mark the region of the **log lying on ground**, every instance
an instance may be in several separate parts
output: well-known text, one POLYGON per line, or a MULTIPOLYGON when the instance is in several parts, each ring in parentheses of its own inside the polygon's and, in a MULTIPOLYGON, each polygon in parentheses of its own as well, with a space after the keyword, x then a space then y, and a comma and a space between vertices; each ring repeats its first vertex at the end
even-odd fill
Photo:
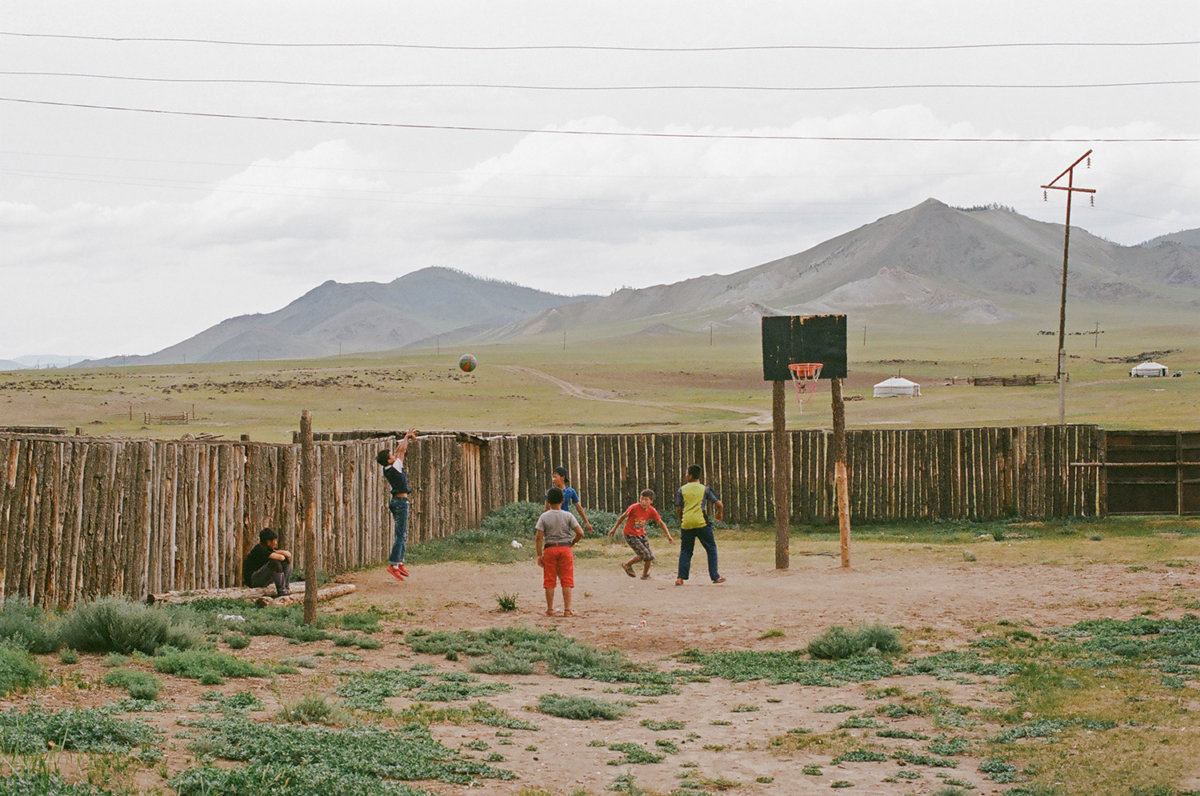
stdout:
POLYGON ((183 603, 203 599, 219 599, 254 600, 269 593, 273 594, 275 590, 273 585, 254 588, 245 587, 215 588, 176 591, 153 594, 148 594, 145 599, 146 604, 169 603, 183 603))
MULTIPOLYGON (((294 586, 292 591, 286 595, 275 598, 273 588, 269 593, 257 598, 255 602, 258 607, 291 605, 303 603, 305 591, 302 585, 299 589, 294 586)), ((357 587, 353 584, 329 584, 318 589, 316 599, 321 602, 354 592, 357 587)))

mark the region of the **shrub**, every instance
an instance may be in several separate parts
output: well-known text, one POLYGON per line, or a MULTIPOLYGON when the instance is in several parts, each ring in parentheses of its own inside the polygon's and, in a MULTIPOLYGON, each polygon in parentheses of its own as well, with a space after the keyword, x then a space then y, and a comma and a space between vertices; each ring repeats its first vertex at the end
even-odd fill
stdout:
POLYGON ((25 649, 10 642, 0 642, 0 697, 18 691, 25 691, 45 683, 45 670, 37 660, 25 649))
POLYGON ((517 594, 503 593, 496 596, 498 607, 501 612, 510 612, 517 609, 517 594))
POLYGON ((187 649, 200 643, 204 639, 198 627, 182 621, 155 607, 116 598, 102 598, 82 605, 63 618, 62 641, 74 649, 87 652, 114 652, 128 654, 137 651, 152 655, 159 647, 168 645, 181 649, 187 649))
POLYGON ((825 660, 840 660, 871 653, 890 654, 899 653, 903 649, 895 629, 879 624, 861 626, 853 631, 836 625, 831 627, 810 642, 807 648, 808 654, 814 658, 825 660))
POLYGON ((251 637, 241 633, 232 632, 226 634, 222 637, 226 644, 232 649, 243 649, 249 646, 251 642, 251 637))
POLYGON ((57 629, 51 621, 50 615, 42 609, 20 599, 10 599, 0 605, 0 641, 6 641, 37 654, 46 654, 58 650, 61 645, 57 629))
POLYGON ((279 718, 287 722, 303 724, 333 724, 342 723, 346 717, 346 713, 338 708, 322 695, 309 694, 293 704, 287 704, 279 711, 279 718))
POLYGON ((160 680, 152 674, 143 671, 121 668, 108 671, 104 678, 104 683, 111 687, 125 688, 132 699, 151 701, 157 699, 160 687, 160 680))
POLYGON ((556 694, 543 694, 539 699, 535 709, 541 712, 563 718, 578 720, 589 720, 593 719, 616 720, 629 711, 626 705, 604 701, 582 696, 567 696, 556 694))
POLYGON ((78 663, 80 659, 78 652, 68 647, 63 647, 60 652, 60 659, 63 664, 70 665, 78 663))
POLYGON ((0 777, 0 796, 107 796, 110 792, 99 790, 88 784, 73 784, 64 779, 58 772, 51 769, 44 764, 27 767, 16 767, 5 776, 0 777))

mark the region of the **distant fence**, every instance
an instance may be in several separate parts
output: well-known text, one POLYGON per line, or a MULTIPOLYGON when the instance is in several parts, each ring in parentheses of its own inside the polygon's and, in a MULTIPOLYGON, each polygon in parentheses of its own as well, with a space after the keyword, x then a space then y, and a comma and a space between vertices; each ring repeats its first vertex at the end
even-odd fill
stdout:
MULTIPOLYGON (((296 532, 300 506, 299 445, 222 441, 158 441, 0 434, 0 596, 21 596, 46 606, 65 606, 96 595, 121 594, 140 599, 146 593, 236 585, 241 561, 262 527, 278 528, 304 567, 296 532)), ((406 460, 414 487, 410 539, 415 542, 478 526, 488 511, 516 500, 542 501, 553 466, 566 465, 586 507, 621 512, 648 486, 659 494, 658 506, 668 507, 688 465, 698 463, 724 502, 729 523, 773 522, 771 432, 716 432, 703 434, 424 435, 413 443, 406 460)), ((854 431, 847 432, 852 518, 862 521, 1096 516, 1104 513, 1103 431, 1094 426, 854 431)), ((323 570, 337 572, 381 562, 392 542, 386 487, 374 458, 379 449, 395 445, 395 437, 374 431, 352 439, 318 442, 317 527, 323 570)), ((792 474, 791 516, 796 523, 835 518, 830 434, 819 431, 790 431, 792 474)))

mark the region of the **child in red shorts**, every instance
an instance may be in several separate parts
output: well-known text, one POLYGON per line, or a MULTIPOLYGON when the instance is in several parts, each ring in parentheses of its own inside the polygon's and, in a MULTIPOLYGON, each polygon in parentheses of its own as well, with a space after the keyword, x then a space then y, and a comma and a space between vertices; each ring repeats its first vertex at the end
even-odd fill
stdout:
POLYGON ((573 556, 572 548, 583 536, 583 530, 572 514, 562 509, 563 491, 553 486, 547 493, 547 502, 550 507, 539 518, 535 526, 536 538, 537 564, 543 568, 543 583, 546 599, 546 616, 555 616, 555 611, 553 607, 555 587, 560 582, 563 598, 563 616, 575 616, 572 607, 572 592, 574 585, 573 556))
POLYGON ((652 505, 655 495, 652 490, 646 489, 640 493, 639 502, 628 507, 617 519, 609 533, 612 537, 623 519, 627 519, 624 531, 624 539, 636 555, 621 565, 628 577, 636 577, 632 566, 639 561, 643 562, 642 579, 649 579, 650 568, 654 558, 648 543, 645 530, 649 523, 658 522, 669 542, 674 543, 674 540, 658 512, 652 505))

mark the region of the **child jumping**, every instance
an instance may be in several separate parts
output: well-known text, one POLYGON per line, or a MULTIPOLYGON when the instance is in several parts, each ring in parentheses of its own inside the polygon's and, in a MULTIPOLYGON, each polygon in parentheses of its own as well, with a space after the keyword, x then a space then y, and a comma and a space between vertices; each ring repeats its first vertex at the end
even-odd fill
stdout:
POLYGON ((623 519, 627 522, 623 532, 626 542, 635 554, 633 558, 621 565, 628 577, 636 577, 632 566, 639 561, 643 562, 642 579, 649 579, 651 566, 654 558, 646 536, 646 527, 651 522, 658 522, 670 543, 674 543, 674 539, 653 504, 655 493, 649 489, 644 489, 640 494, 639 502, 631 505, 617 518, 609 533, 612 537, 623 519))
MULTIPOLYGON (((563 466, 556 466, 552 472, 552 488, 557 488, 562 492, 563 500, 562 509, 570 514, 572 502, 578 511, 584 525, 588 532, 593 532, 593 528, 580 502, 578 492, 568 484, 568 470, 563 466)), ((546 508, 550 507, 549 493, 547 493, 546 508)))
POLYGON ((572 607, 572 593, 574 585, 573 554, 572 548, 583 536, 583 530, 573 515, 562 509, 563 491, 557 487, 552 487, 548 492, 546 498, 550 507, 539 518, 536 524, 536 561, 543 569, 543 584, 545 591, 547 617, 556 615, 553 605, 556 584, 560 582, 563 598, 563 616, 575 616, 572 607))

